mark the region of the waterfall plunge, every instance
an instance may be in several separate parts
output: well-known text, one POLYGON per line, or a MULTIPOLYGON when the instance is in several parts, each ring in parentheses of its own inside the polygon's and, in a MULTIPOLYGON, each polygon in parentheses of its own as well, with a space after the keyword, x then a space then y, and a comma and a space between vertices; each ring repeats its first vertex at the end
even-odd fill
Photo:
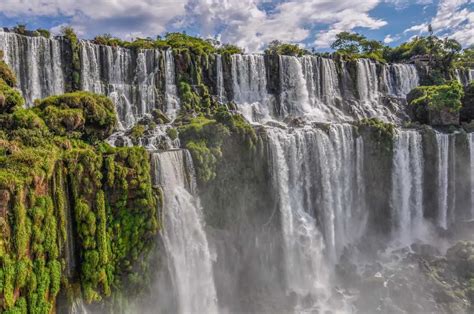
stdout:
POLYGON ((65 92, 65 79, 64 68, 62 62, 63 53, 61 47, 61 41, 42 37, 29 37, 7 32, 0 30, 0 50, 4 51, 4 59, 18 78, 18 86, 26 100, 27 107, 31 107, 35 99, 40 99, 52 95, 61 94, 65 92))
POLYGON ((365 227, 366 217, 364 213, 365 193, 363 186, 363 141, 355 138, 352 127, 348 125, 335 125, 330 128, 329 135, 322 130, 312 129, 296 129, 291 133, 278 129, 268 129, 268 134, 272 159, 272 169, 275 188, 279 198, 279 204, 284 241, 287 289, 303 296, 307 294, 317 295, 329 288, 328 277, 330 271, 327 265, 336 263, 344 246, 354 241, 362 234, 365 227))
POLYGON ((163 187, 165 208, 164 215, 164 227, 161 234, 163 239, 173 286, 176 290, 178 309, 180 313, 217 313, 217 298, 215 289, 211 255, 203 223, 203 215, 199 199, 195 194, 195 187, 194 170, 190 153, 184 149, 152 154, 152 164, 154 171, 154 180, 163 187))
POLYGON ((396 239, 404 244, 410 244, 414 237, 420 235, 423 216, 423 165, 422 136, 416 131, 400 131, 395 139, 393 161, 392 184, 393 185, 392 198, 393 214, 395 217, 396 239))
POLYGON ((451 193, 451 191, 455 191, 454 187, 455 181, 455 175, 454 171, 455 165, 455 137, 452 135, 440 133, 436 133, 437 155, 437 166, 438 176, 437 180, 438 196, 438 217, 437 221, 439 226, 447 230, 454 217, 455 193, 451 193))

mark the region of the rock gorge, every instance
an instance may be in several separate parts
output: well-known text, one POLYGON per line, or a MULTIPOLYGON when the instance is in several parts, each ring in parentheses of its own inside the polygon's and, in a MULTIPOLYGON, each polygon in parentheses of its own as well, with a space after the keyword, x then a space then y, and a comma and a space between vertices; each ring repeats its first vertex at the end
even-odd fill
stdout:
MULTIPOLYGON (((347 60, 308 55, 302 57, 252 54, 200 54, 178 49, 135 49, 99 45, 81 39, 31 37, 5 31, 0 32, 0 50, 4 51, 4 61, 14 72, 27 109, 68 104, 67 98, 45 98, 79 90, 107 96, 114 105, 117 123, 105 144, 60 143, 54 146, 54 154, 42 151, 47 166, 40 165, 41 173, 1 188, 0 213, 3 231, 2 251, 11 257, 2 259, 1 309, 16 313, 35 310, 39 313, 140 313, 416 313, 421 311, 447 313, 472 312, 474 305, 474 253, 472 223, 474 219, 474 134, 471 125, 435 127, 415 123, 405 96, 423 80, 424 70, 412 64, 385 64, 367 59, 347 60), (48 278, 21 278, 21 267, 34 268, 36 276, 51 274, 48 278), (45 235, 35 230, 48 224, 54 225, 55 234, 45 235), (31 234, 27 243, 13 244, 23 234, 31 234)), ((473 79, 473 69, 452 74, 465 86, 473 79)), ((38 112, 52 131, 54 124, 48 113, 38 112)), ((16 149, 1 144, 0 149, 14 155, 16 149)), ((84 106, 84 124, 87 129, 89 108, 84 106)))

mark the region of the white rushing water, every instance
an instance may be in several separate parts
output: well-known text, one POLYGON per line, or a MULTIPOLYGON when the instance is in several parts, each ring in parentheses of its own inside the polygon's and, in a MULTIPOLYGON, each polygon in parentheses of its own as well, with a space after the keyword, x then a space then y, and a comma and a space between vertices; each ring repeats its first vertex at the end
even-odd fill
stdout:
POLYGON ((267 77, 264 57, 260 55, 232 55, 231 59, 234 101, 237 103, 239 111, 244 115, 246 119, 253 122, 269 119, 273 112, 271 105, 271 98, 267 91, 267 77))
POLYGON ((35 99, 40 99, 52 95, 61 94, 65 92, 64 68, 62 62, 63 53, 61 49, 61 41, 42 37, 29 37, 7 32, 0 30, 0 48, 4 53, 4 60, 10 67, 17 77, 18 81, 18 86, 25 98, 27 106, 31 107, 35 99))
POLYGON ((354 74, 357 80, 354 80, 346 62, 341 62, 340 71, 334 60, 313 56, 294 57, 290 56, 279 56, 279 73, 266 73, 264 57, 259 55, 234 55, 232 59, 232 71, 234 100, 245 117, 253 122, 264 122, 270 119, 282 120, 290 116, 303 116, 313 121, 334 122, 352 121, 370 117, 376 117, 391 121, 399 121, 400 116, 406 116, 403 99, 410 90, 418 85, 418 75, 414 66, 405 64, 387 65, 378 64, 367 59, 356 60, 354 74), (276 80, 280 91, 278 104, 268 93, 268 76, 276 80), (391 97, 399 100, 393 101, 391 106, 385 106, 381 97, 391 97), (377 69, 378 65, 383 70, 380 79, 377 69))
POLYGON ((363 142, 355 137, 352 127, 348 125, 332 125, 328 133, 322 130, 307 128, 290 132, 280 129, 267 129, 272 159, 273 179, 278 196, 285 244, 286 274, 288 289, 302 295, 314 293, 327 287, 328 268, 324 265, 336 263, 344 247, 362 235, 366 220, 364 208, 365 196, 363 185, 363 142))
POLYGON ((124 128, 131 127, 138 119, 156 108, 162 108, 170 118, 174 118, 179 107, 179 102, 177 98, 177 90, 175 82, 174 60, 170 50, 165 52, 151 49, 134 51, 126 48, 97 45, 87 41, 80 41, 81 69, 81 89, 109 96, 115 103, 119 120, 124 128), (164 70, 165 90, 161 91, 161 74, 164 70), (165 93, 165 107, 160 102, 160 93, 165 93))
POLYGON ((178 92, 176 84, 175 66, 173 54, 172 50, 168 49, 165 53, 165 74, 166 110, 165 112, 172 121, 176 118, 178 111, 180 107, 180 101, 178 96, 178 92))
POLYGON ((418 236, 422 229, 423 211, 423 165, 422 138, 420 133, 416 131, 400 130, 397 135, 394 144, 394 148, 392 178, 392 201, 394 220, 396 231, 396 239, 404 244, 410 244, 418 236))
POLYGON ((469 142, 470 163, 470 173, 471 203, 471 212, 470 210, 471 215, 471 219, 474 219, 474 133, 470 133, 468 134, 469 142))
POLYGON ((191 156, 187 150, 176 150, 152 154, 152 164, 156 183, 163 187, 164 197, 164 227, 161 232, 164 244, 173 286, 177 293, 177 303, 179 313, 187 314, 192 313, 217 313, 217 298, 215 289, 211 255, 204 227, 203 215, 199 199, 196 195, 195 186, 194 171, 191 156))
MULTIPOLYGON (((348 125, 332 125, 327 133, 323 130, 308 128, 296 129, 291 132, 280 129, 267 129, 272 157, 272 171, 275 188, 278 196, 284 242, 284 253, 287 290, 295 292, 299 296, 313 295, 319 301, 311 306, 321 309, 327 308, 326 299, 330 294, 331 285, 329 279, 333 265, 337 262, 343 248, 359 238, 364 232, 366 223, 365 196, 363 177, 363 142, 361 138, 356 138, 352 127, 348 125)), ((298 304, 297 310, 306 311, 311 309, 298 304)))
POLYGON ((226 93, 224 85, 224 77, 223 70, 222 57, 219 53, 215 56, 216 58, 216 86, 218 101, 222 103, 226 102, 226 93))
POLYGON ((454 191, 455 177, 454 169, 455 165, 455 137, 452 135, 440 133, 436 133, 437 155, 437 168, 438 176, 437 180, 438 194, 438 225, 446 229, 447 229, 454 218, 455 195, 454 191))

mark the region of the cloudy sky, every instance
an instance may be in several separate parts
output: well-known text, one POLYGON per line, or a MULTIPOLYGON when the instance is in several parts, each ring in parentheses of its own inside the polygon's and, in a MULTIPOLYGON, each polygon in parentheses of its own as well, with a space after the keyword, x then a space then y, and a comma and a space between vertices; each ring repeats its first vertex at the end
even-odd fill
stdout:
POLYGON ((314 47, 318 50, 327 50, 335 35, 342 31, 356 31, 369 37, 381 40, 390 45, 395 45, 427 30, 427 26, 430 22, 438 36, 452 36, 466 46, 474 44, 474 0, 0 0, 0 25, 9 27, 20 23, 27 24, 29 29, 44 28, 57 31, 64 25, 72 25, 82 38, 90 38, 98 34, 108 33, 127 39, 138 37, 154 36, 170 31, 185 31, 189 34, 216 38, 224 42, 234 43, 251 51, 259 51, 271 40, 277 39, 287 42, 299 43, 308 48, 314 47))

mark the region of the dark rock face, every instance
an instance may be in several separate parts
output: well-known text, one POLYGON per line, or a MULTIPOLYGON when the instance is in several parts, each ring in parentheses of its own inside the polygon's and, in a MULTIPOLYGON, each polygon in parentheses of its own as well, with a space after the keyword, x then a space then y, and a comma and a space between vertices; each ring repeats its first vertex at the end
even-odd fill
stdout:
POLYGON ((366 313, 469 313, 472 309, 472 291, 469 279, 472 273, 466 277, 466 272, 458 272, 462 269, 470 269, 470 259, 473 242, 460 242, 449 249, 445 257, 433 246, 423 243, 415 243, 411 245, 412 252, 406 249, 395 251, 383 256, 379 256, 380 262, 364 263, 352 264, 350 254, 343 258, 337 268, 341 286, 351 290, 356 300, 354 304, 358 311, 366 313))
POLYGON ((459 112, 453 112, 446 108, 444 108, 440 110, 429 110, 429 124, 433 126, 440 126, 459 125, 460 120, 460 116, 459 112))
POLYGON ((474 119, 474 83, 470 83, 464 87, 464 96, 462 100, 463 107, 462 108, 460 112, 460 117, 462 122, 469 122, 474 119))

